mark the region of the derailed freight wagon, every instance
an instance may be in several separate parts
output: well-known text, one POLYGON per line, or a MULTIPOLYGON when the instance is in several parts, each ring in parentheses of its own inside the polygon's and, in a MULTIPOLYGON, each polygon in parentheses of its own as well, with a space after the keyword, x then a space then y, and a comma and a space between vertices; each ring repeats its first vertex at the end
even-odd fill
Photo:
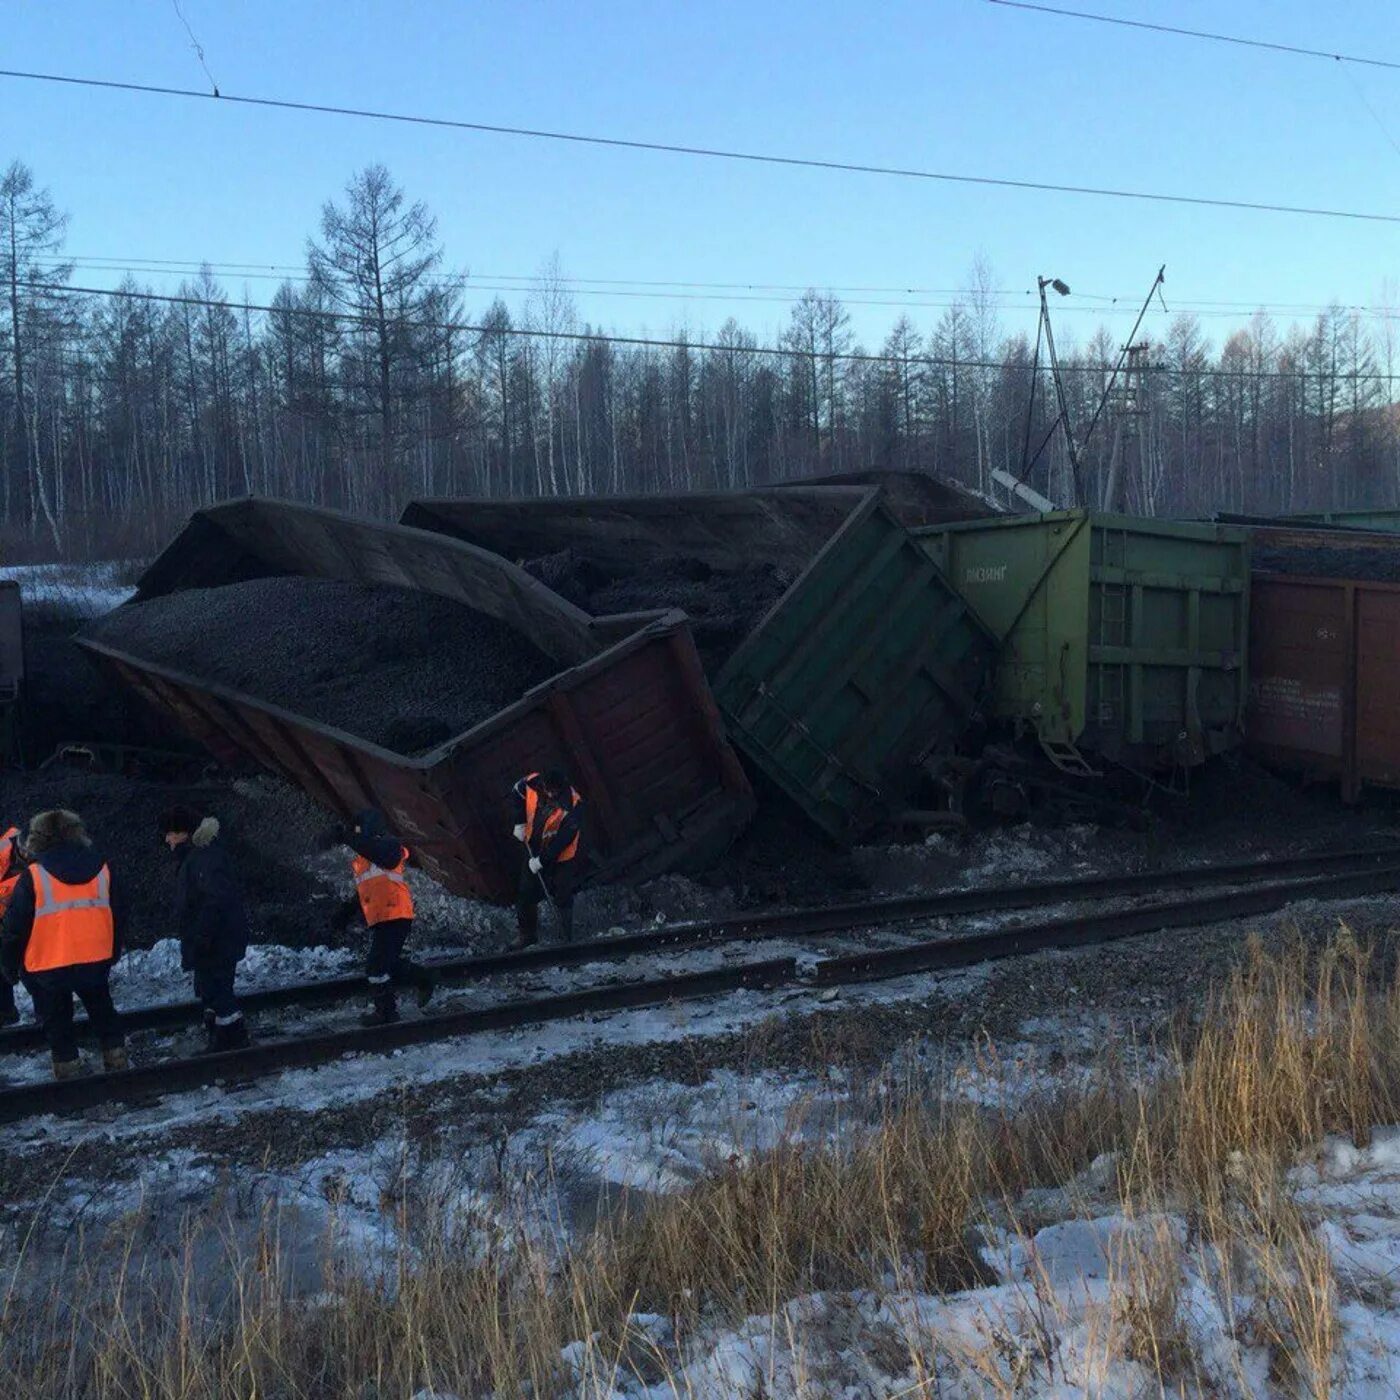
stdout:
POLYGON ((332 511, 254 497, 199 511, 144 575, 130 606, 177 592, 286 575, 413 589, 447 598, 507 624, 559 664, 560 672, 489 719, 419 755, 400 754, 242 691, 87 637, 80 644, 124 683, 169 714, 224 762, 247 760, 280 774, 343 818, 369 805, 383 809, 431 875, 450 891, 506 902, 514 893, 520 849, 512 839, 512 784, 525 771, 559 765, 569 770, 586 796, 594 880, 641 878, 664 871, 704 868, 745 827, 755 808, 751 788, 721 724, 684 618, 675 613, 641 622, 591 619, 497 556, 436 534, 365 521, 332 511))
POLYGON ((798 486, 729 493, 519 500, 429 500, 410 503, 403 522, 444 532, 518 560, 537 560, 573 551, 599 570, 631 571, 645 585, 645 570, 673 566, 678 559, 731 577, 760 565, 784 570, 785 587, 751 620, 737 645, 712 661, 713 690, 734 743, 830 837, 845 844, 901 810, 921 781, 922 760, 950 751, 964 733, 982 701, 995 657, 995 641, 887 506, 877 487, 798 486))
POLYGON ((996 715, 1038 738, 1049 757, 1064 771, 1086 775, 1095 771, 1086 754, 1139 771, 1191 766, 1242 741, 1246 693, 1249 573, 1247 532, 1221 525, 1184 524, 1077 510, 937 526, 914 533, 1002 645, 994 686, 996 715))
POLYGON ((1338 781, 1344 801, 1356 801, 1367 785, 1400 788, 1400 538, 1384 533, 1278 525, 1254 530, 1256 567, 1251 588, 1249 747, 1262 761, 1315 779, 1338 781))

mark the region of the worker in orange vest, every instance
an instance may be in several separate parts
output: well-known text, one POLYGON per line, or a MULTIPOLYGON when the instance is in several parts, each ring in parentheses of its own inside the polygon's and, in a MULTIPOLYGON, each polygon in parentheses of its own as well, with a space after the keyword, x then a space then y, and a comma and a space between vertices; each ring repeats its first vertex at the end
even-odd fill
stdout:
POLYGON ((413 927, 414 903, 405 875, 411 852, 389 831, 381 813, 370 808, 358 814, 344 840, 353 853, 351 865, 356 895, 342 912, 347 923, 358 909, 369 929, 371 938, 366 968, 372 998, 371 1007, 361 1021, 367 1025, 385 1025, 399 1020, 395 986, 406 985, 416 989, 419 1008, 427 1006, 437 985, 432 971, 407 959, 402 953, 413 927))
POLYGON ((56 1079, 70 1079, 82 1073, 74 1027, 74 996, 83 1002, 107 1070, 123 1070, 129 1065, 123 1034, 109 988, 109 973, 123 946, 125 919, 120 889, 103 857, 93 849, 81 819, 74 811, 56 810, 40 813, 31 820, 26 847, 32 864, 15 886, 0 931, 0 973, 11 985, 22 978, 50 1047, 56 1079))
POLYGON ((514 793, 520 804, 513 835, 526 849, 517 893, 516 910, 519 933, 517 947, 533 946, 538 936, 538 905, 547 898, 558 914, 561 940, 566 943, 572 940, 574 899, 578 887, 582 863, 578 859, 582 836, 582 799, 562 770, 529 773, 515 785, 514 793))
MULTIPOLYGON (((0 837, 0 921, 4 917, 14 890, 24 871, 24 858, 20 842, 21 833, 18 827, 11 826, 0 837)), ((16 1024, 19 1019, 13 988, 8 981, 0 976, 0 1027, 16 1024)))

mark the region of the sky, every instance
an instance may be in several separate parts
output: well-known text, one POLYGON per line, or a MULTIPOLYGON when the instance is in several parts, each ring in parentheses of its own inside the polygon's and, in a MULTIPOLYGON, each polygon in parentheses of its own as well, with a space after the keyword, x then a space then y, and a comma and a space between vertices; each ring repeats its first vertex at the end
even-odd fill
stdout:
MULTIPOLYGON (((232 295, 266 302, 280 265, 301 265, 322 207, 360 166, 379 161, 437 216, 448 267, 468 272, 467 311, 478 312, 498 293, 517 311, 529 281, 554 254, 574 287, 580 320, 616 333, 709 336, 730 316, 772 344, 800 287, 838 290, 860 342, 875 349, 902 310, 927 331, 980 258, 990 269, 1003 330, 1033 332, 1035 276, 1059 276, 1072 288, 1054 307, 1058 340, 1081 343, 1102 323, 1124 338, 1159 265, 1166 263, 1165 307, 1155 303, 1145 329, 1164 335, 1168 312, 1197 308, 1215 345, 1259 305, 1305 321, 1321 303, 1400 303, 1400 225, 1181 206, 710 160, 0 78, 0 163, 22 159, 70 215, 68 252, 111 268, 79 267, 75 282, 111 287, 137 259, 213 262, 232 295)), ((534 0, 177 0, 34 0, 5 0, 0 68, 208 89, 181 12, 222 92, 630 138, 943 171, 1400 215, 1400 71, 1269 53, 957 0, 863 6, 819 0, 550 4, 534 0)), ((1078 0, 1086 10, 1400 61, 1400 7, 1388 0, 1322 6, 1314 0, 1078 0)), ((145 281, 172 291, 180 276, 153 272, 145 281)))

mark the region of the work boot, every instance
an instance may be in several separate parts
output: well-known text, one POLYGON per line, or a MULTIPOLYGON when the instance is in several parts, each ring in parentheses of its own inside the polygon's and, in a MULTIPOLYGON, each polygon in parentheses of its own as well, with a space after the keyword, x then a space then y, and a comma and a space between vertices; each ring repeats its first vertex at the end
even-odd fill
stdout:
POLYGON ((53 1073, 55 1080, 62 1081, 74 1079, 81 1076, 83 1072, 83 1066, 80 1059, 62 1060, 54 1058, 52 1064, 53 1073))
POLYGON ((382 1026, 395 1023, 400 1019, 394 990, 390 988, 373 992, 370 1009, 361 1016, 361 1025, 368 1027, 382 1026))
POLYGON ((213 1052, 216 1047, 216 1015, 214 1011, 206 1008, 203 1014, 203 1021, 205 1036, 205 1052, 213 1052))
POLYGON ((104 1070, 110 1072, 123 1071, 130 1067, 128 1051, 124 1046, 103 1047, 102 1058, 104 1070))
POLYGON ((211 1049, 216 1053, 244 1048, 250 1043, 245 1019, 240 1015, 236 1020, 228 1024, 214 1026, 211 1049))
POLYGON ((534 906, 517 908, 518 935, 513 946, 516 949, 523 949, 534 945, 538 935, 538 908, 534 906))
POLYGON ((0 1005, 0 1028, 12 1026, 18 1024, 20 1019, 19 1013, 12 1001, 7 1005, 0 1005))

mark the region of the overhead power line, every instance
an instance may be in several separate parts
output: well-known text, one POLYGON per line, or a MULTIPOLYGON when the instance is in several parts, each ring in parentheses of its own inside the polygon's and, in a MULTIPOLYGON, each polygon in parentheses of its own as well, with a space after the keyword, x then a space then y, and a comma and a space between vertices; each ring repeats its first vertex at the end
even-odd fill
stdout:
POLYGON ((1035 3, 1030 0, 988 0, 992 5, 1164 34, 1349 64, 1400 71, 1400 61, 1344 53, 1248 37, 1201 30, 1035 3))
MULTIPOLYGON (((897 356, 859 351, 825 352, 741 343, 721 343, 682 339, 664 339, 583 331, 548 330, 529 327, 500 328, 465 322, 418 322, 418 329, 474 335, 502 335, 523 339, 564 340, 582 344, 618 345, 635 348, 765 356, 787 359, 817 359, 866 364, 915 364, 954 369, 1020 370, 1031 368, 1027 362, 926 355, 897 356)), ((204 307, 219 306, 231 311, 325 320, 362 326, 374 325, 373 318, 352 313, 309 308, 277 308, 265 304, 228 300, 213 302, 199 297, 115 288, 100 288, 19 280, 18 285, 28 290, 56 296, 87 295, 150 303, 204 307)), ((1161 364, 1143 367, 1150 372, 1169 377, 1230 379, 1239 382, 1255 378, 1292 380, 1310 375, 1308 371, 1187 369, 1161 364)), ((1395 374, 1353 371, 1335 375, 1340 381, 1394 383, 1395 374)), ((1111 375, 1114 367, 1105 363, 1061 365, 1062 373, 1111 375)))
POLYGON ((617 137, 428 116, 330 104, 225 93, 215 94, 195 89, 22 70, 0 69, 0 78, 269 109, 347 117, 572 144, 742 162, 752 164, 862 174, 942 183, 1077 195, 1163 204, 1285 214, 1390 224, 1400 223, 1400 215, 1321 207, 1019 179, 997 176, 963 174, 914 168, 617 137))
MULTIPOLYGON (((984 294, 965 288, 916 288, 716 282, 604 279, 564 276, 557 281, 577 295, 696 301, 740 301, 794 305, 801 298, 749 294, 761 290, 839 294, 842 305, 917 310, 968 307, 970 298, 984 294), (887 292, 918 296, 952 296, 956 301, 866 300, 845 295, 850 292, 887 292), (733 295, 697 295, 690 292, 641 291, 636 288, 737 289, 733 295)), ((35 260, 49 269, 74 266, 89 270, 188 278, 207 268, 234 281, 269 281, 307 283, 311 280, 301 264, 292 264, 83 255, 35 260)), ((1400 317, 1400 307, 1344 303, 1272 303, 1250 300, 1174 299, 1172 309, 1201 317, 1239 321, 1257 312, 1281 315, 1320 314, 1336 310, 1388 320, 1400 317)), ((458 285, 465 291, 528 292, 543 284, 540 274, 436 274, 429 279, 436 285, 458 285)), ((1136 315, 1138 309, 1126 296, 1074 291, 1075 304, 1060 305, 1059 313, 1136 315)), ((1035 307, 1015 300, 987 303, 995 311, 1031 311, 1035 307)), ((1019 288, 992 288, 986 296, 1020 297, 1019 288)))

